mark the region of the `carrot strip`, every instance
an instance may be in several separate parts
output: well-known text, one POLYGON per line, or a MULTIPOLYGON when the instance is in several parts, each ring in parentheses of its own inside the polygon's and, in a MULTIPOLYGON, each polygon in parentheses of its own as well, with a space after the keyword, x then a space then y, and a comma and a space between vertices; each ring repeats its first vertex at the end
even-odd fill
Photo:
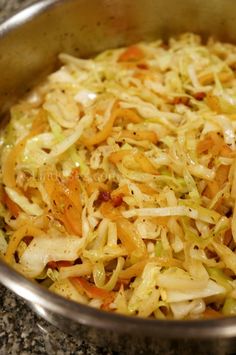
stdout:
POLYGON ((43 108, 40 108, 33 121, 31 130, 34 131, 42 130, 43 127, 45 129, 48 124, 47 113, 43 108))
POLYGON ((168 225, 168 221, 170 220, 170 217, 166 216, 161 216, 163 217, 156 217, 153 219, 151 220, 154 220, 157 225, 166 226, 168 225))
POLYGON ((219 187, 218 183, 215 181, 209 181, 207 184, 207 186, 204 191, 203 194, 204 195, 210 199, 212 199, 219 191, 220 190, 219 187))
MULTIPOLYGON (((130 190, 127 184, 125 184, 112 191, 111 196, 112 198, 121 195, 127 196, 131 195, 131 194, 130 190)), ((148 195, 152 195, 157 193, 156 192, 154 189, 147 185, 140 183, 135 182, 135 184, 140 190, 142 192, 148 195)))
POLYGON ((209 134, 205 136, 202 140, 198 142, 197 147, 197 153, 200 154, 207 152, 211 149, 213 141, 210 135, 209 134))
POLYGON ((74 234, 80 236, 82 235, 82 223, 81 219, 82 209, 80 193, 80 186, 77 177, 77 173, 74 171, 70 177, 64 182, 59 179, 55 179, 45 178, 45 187, 48 194, 52 202, 52 212, 55 218, 62 222, 65 228, 69 234, 74 234))
POLYGON ((135 161, 138 163, 142 171, 147 173, 155 175, 157 174, 157 170, 146 156, 142 153, 136 153, 134 156, 135 161))
POLYGON ((143 120, 135 111, 130 109, 118 108, 116 111, 116 119, 120 119, 119 118, 125 121, 127 121, 133 123, 141 123, 143 120))
POLYGON ((69 279, 78 291, 81 292, 81 287, 85 293, 86 293, 88 297, 93 298, 97 298, 108 301, 109 299, 110 303, 114 300, 114 292, 110 292, 97 287, 89 282, 85 279, 81 277, 71 277, 73 278, 69 278, 69 279))
POLYGON ((153 262, 160 266, 167 267, 174 266, 178 267, 182 267, 182 263, 180 260, 172 258, 164 257, 153 257, 153 258, 141 260, 127 268, 127 269, 121 271, 119 275, 119 279, 123 279, 126 280, 132 278, 132 277, 136 277, 141 275, 145 266, 146 266, 147 262, 153 262))
POLYGON ((21 208, 13 201, 12 201, 6 192, 4 190, 3 195, 2 201, 6 206, 7 208, 16 219, 21 211, 21 208))
POLYGON ((228 180, 228 176, 230 168, 230 166, 226 165, 220 165, 217 170, 216 173, 215 177, 215 181, 216 181, 219 187, 219 189, 221 189, 226 181, 228 180))
POLYGON ((235 157, 235 152, 233 152, 230 148, 230 147, 225 144, 222 145, 224 146, 222 146, 220 154, 224 157, 228 157, 231 158, 235 157))
POLYGON ((62 200, 59 200, 56 196, 53 201, 57 201, 55 207, 54 205, 53 213, 55 218, 62 222, 65 228, 69 234, 74 234, 80 236, 82 236, 82 226, 80 210, 79 212, 74 205, 69 201, 71 200, 66 199, 66 196, 62 196, 62 200), (63 207, 60 211, 60 206, 64 206, 63 207), (59 202, 62 201, 64 202, 59 202))
POLYGON ((205 100, 206 103, 211 110, 217 112, 217 113, 221 113, 222 111, 221 107, 220 102, 217 96, 213 95, 212 93, 208 93, 205 100))
POLYGON ((111 219, 109 220, 115 221, 121 217, 121 214, 118 208, 114 208, 113 203, 109 201, 110 202, 103 202, 100 207, 100 211, 102 215, 106 218, 111 219))
MULTIPOLYGON (((143 81, 143 80, 148 79, 150 78, 149 71, 141 70, 136 70, 135 72, 134 70, 133 77, 143 81)), ((129 68, 129 66, 132 70, 134 67, 134 63, 126 63, 126 67, 129 68)), ((136 65, 138 68, 136 69, 139 69, 139 67, 140 66, 136 65)), ((152 70, 150 69, 149 69, 150 71, 152 70)))
POLYGON ((227 114, 227 115, 231 120, 235 121, 236 119, 236 114, 234 113, 230 114, 227 114))
POLYGON ((152 260, 157 263, 157 265, 164 267, 172 267, 170 266, 182 268, 183 266, 183 261, 170 257, 154 257, 152 260))
POLYGON ((205 319, 209 319, 218 318, 222 317, 222 314, 221 313, 210 308, 207 308, 203 314, 202 315, 203 318, 205 319))
POLYGON ((223 187, 224 183, 228 180, 228 176, 230 167, 225 165, 220 165, 216 171, 215 180, 211 181, 208 182, 207 185, 206 189, 205 189, 203 194, 206 196, 210 199, 214 198, 214 197, 223 187))
POLYGON ((224 235, 223 240, 223 244, 227 246, 229 245, 232 240, 233 236, 232 237, 232 232, 231 228, 227 230, 224 235))
POLYGON ((134 111, 128 109, 124 109, 118 108, 117 110, 117 104, 114 104, 111 115, 108 121, 103 128, 103 130, 97 133, 91 137, 83 136, 79 141, 83 143, 84 145, 89 146, 99 144, 104 141, 108 138, 112 131, 113 126, 116 119, 121 118, 127 120, 131 122, 137 123, 142 121, 141 117, 137 115, 134 111))
POLYGON ((132 154, 136 162, 139 166, 142 171, 147 173, 154 174, 154 175, 157 174, 157 170, 152 164, 148 158, 142 153, 138 153, 138 152, 134 154, 129 150, 118 150, 120 151, 112 152, 109 156, 109 161, 113 163, 114 164, 116 164, 123 160, 123 158, 132 154))
POLYGON ((121 62, 138 61, 144 58, 145 54, 144 53, 141 49, 141 48, 136 45, 132 45, 122 52, 118 59, 118 62, 121 62))
POLYGON ((52 261, 51 261, 47 263, 47 267, 52 268, 50 269, 54 269, 64 267, 68 267, 73 265, 73 262, 72 261, 62 260, 60 261, 56 261, 58 262, 52 261))
MULTIPOLYGON (((200 75, 198 79, 201 85, 208 85, 214 83, 214 74, 212 73, 208 73, 206 74, 200 75)), ((233 74, 230 72, 222 72, 218 74, 218 76, 219 80, 223 83, 227 82, 232 79, 233 79, 233 74)))
POLYGON ((135 131, 123 130, 120 134, 122 139, 123 138, 128 138, 133 139, 138 141, 147 140, 153 143, 153 144, 157 144, 158 140, 157 136, 155 132, 147 131, 149 130, 135 131))
POLYGON ((145 244, 141 237, 136 229, 133 224, 126 219, 121 217, 116 221, 118 238, 122 241, 121 242, 128 252, 130 254, 134 252, 135 252, 136 256, 138 257, 142 257, 146 256, 147 253, 145 244))
POLYGON ((78 178, 78 173, 77 169, 74 169, 71 174, 66 183, 66 185, 68 188, 69 189, 65 189, 64 192, 73 203, 76 208, 81 215, 82 211, 82 208, 80 196, 81 192, 81 190, 78 178))
POLYGON ((117 197, 118 196, 122 195, 126 196, 131 194, 129 188, 127 184, 123 185, 112 191, 111 196, 113 198, 117 197))
POLYGON ((29 236, 36 237, 41 235, 42 233, 43 235, 43 231, 31 225, 27 224, 18 229, 18 230, 14 232, 10 239, 6 253, 4 258, 7 263, 10 263, 18 246, 20 242, 24 237, 29 236))
POLYGON ((112 110, 111 116, 110 117, 108 121, 103 128, 103 130, 97 133, 91 137, 84 137, 84 135, 81 139, 82 143, 83 143, 87 146, 90 146, 98 144, 106 140, 110 134, 112 130, 116 117, 116 104, 115 104, 112 110))
POLYGON ((76 207, 71 205, 70 202, 66 204, 65 211, 65 215, 61 217, 63 221, 65 226, 67 226, 68 231, 70 231, 70 234, 74 234, 80 236, 82 236, 82 229, 81 212, 76 207))
POLYGON ((222 137, 220 136, 215 132, 209 132, 204 138, 204 139, 199 142, 197 146, 197 152, 200 154, 204 153, 209 152, 214 156, 220 155, 224 157, 234 157, 234 153, 230 148, 224 141, 222 137))
POLYGON ((58 267, 57 262, 53 261, 51 261, 47 263, 47 267, 53 269, 53 270, 57 268, 58 267))
POLYGON ((120 151, 112 152, 109 156, 108 160, 114 164, 116 164, 123 160, 124 157, 129 155, 132 154, 131 150, 118 150, 120 151))
POLYGON ((121 271, 119 277, 119 279, 129 279, 133 277, 136 277, 142 274, 144 268, 147 262, 147 259, 140 261, 131 266, 126 269, 121 271))
POLYGON ((142 184, 143 183, 138 183, 136 181, 135 185, 142 191, 140 192, 143 192, 144 194, 151 195, 158 193, 152 188, 148 185, 142 184))

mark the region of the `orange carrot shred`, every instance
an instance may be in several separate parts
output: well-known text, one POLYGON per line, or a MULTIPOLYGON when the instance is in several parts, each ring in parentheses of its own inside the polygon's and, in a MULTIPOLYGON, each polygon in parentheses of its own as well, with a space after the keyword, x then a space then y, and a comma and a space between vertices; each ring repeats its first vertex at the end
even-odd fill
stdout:
POLYGON ((74 264, 73 263, 73 262, 65 260, 61 260, 63 261, 51 261, 47 263, 47 266, 52 269, 54 269, 62 267, 68 267, 74 264))
POLYGON ((90 136, 83 135, 79 141, 83 143, 87 147, 99 144, 106 140, 109 136, 111 134, 114 123, 118 118, 129 121, 129 122, 138 123, 142 121, 142 119, 135 111, 128 109, 117 108, 117 103, 115 103, 113 107, 112 112, 109 119, 105 125, 104 125, 103 129, 90 137, 90 136))
POLYGON ((81 277, 74 277, 70 278, 70 280, 72 283, 77 289, 78 285, 80 290, 82 288, 89 298, 97 298, 108 301, 111 303, 113 301, 114 297, 114 292, 107 291, 101 288, 99 288, 94 285, 85 279, 81 277))
POLYGON ((16 219, 21 211, 21 209, 14 201, 13 202, 4 190, 3 195, 3 202, 6 206, 7 208, 16 219))
POLYGON ((200 154, 209 152, 210 153, 214 156, 220 155, 224 157, 233 157, 234 154, 230 147, 226 144, 221 136, 220 136, 215 132, 210 132, 198 143, 197 148, 197 153, 200 154))
POLYGON ((134 45, 127 48, 127 49, 123 51, 121 55, 119 56, 118 61, 119 62, 129 62, 138 61, 144 58, 144 53, 141 49, 141 48, 136 45, 134 45))
POLYGON ((49 179, 49 178, 45 180, 45 187, 52 201, 52 211, 55 218, 62 222, 65 228, 69 234, 74 234, 80 236, 82 235, 82 223, 81 219, 82 209, 80 193, 80 186, 78 180, 77 171, 73 171, 70 177, 65 181, 61 181, 61 179, 56 180, 54 179, 49 179))
POLYGON ((218 318, 222 317, 222 314, 221 313, 210 308, 207 308, 203 314, 202 315, 204 319, 207 319, 218 318))
POLYGON ((232 239, 232 232, 231 228, 227 230, 224 235, 223 241, 224 245, 228 246, 230 243, 232 239))

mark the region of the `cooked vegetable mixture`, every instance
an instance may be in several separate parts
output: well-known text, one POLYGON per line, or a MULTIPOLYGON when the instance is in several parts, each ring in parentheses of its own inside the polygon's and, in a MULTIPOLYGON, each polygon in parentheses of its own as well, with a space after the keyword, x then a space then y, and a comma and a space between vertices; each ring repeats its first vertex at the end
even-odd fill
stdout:
POLYGON ((177 38, 170 38, 168 45, 159 40, 152 43, 141 43, 125 48, 105 51, 93 59, 83 60, 64 54, 59 55, 62 67, 11 109, 11 119, 1 134, 1 157, 0 252, 3 259, 22 274, 66 298, 101 309, 124 314, 163 319, 184 319, 211 318, 236 314, 236 151, 235 147, 236 117, 236 46, 209 39, 206 45, 195 34, 185 34, 177 38))

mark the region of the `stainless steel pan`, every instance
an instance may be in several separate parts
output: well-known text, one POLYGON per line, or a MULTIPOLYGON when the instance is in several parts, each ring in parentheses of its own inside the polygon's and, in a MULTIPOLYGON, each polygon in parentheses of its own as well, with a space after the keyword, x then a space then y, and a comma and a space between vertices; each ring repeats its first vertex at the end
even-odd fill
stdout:
MULTIPOLYGON (((27 8, 2 24, 0 28, 0 115, 4 115, 11 104, 21 95, 57 66, 57 55, 61 52, 66 52, 74 55, 86 57, 108 48, 116 47, 138 41, 161 37, 167 38, 171 35, 187 31, 199 33, 205 37, 213 35, 220 39, 232 42, 236 41, 236 1, 232 0, 114 0, 45 0, 27 8)), ((199 321, 164 321, 139 319, 107 313, 66 300, 25 279, 0 261, 0 282, 28 301, 32 308, 44 318, 70 333, 101 345, 110 341, 115 349, 130 354, 130 341, 138 352, 142 350, 146 353, 164 353, 171 349, 178 349, 183 355, 188 347, 189 352, 223 354, 236 353, 236 318, 199 321)))

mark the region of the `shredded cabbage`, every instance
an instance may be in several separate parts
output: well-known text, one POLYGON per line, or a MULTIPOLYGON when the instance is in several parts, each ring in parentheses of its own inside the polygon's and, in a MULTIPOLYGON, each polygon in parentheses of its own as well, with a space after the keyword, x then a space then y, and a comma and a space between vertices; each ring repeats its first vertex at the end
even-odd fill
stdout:
POLYGON ((35 203, 31 203, 24 195, 22 195, 17 191, 8 187, 5 188, 5 189, 10 199, 20 207, 24 211, 29 215, 38 216, 42 214, 43 212, 43 211, 40 207, 40 206, 35 203))
POLYGON ((81 59, 65 54, 58 55, 63 66, 10 109, 10 121, 1 132, 0 216, 0 256, 19 272, 66 298, 98 308, 127 315, 165 319, 185 319, 206 318, 210 315, 235 315, 236 275, 236 153, 235 141, 236 115, 235 46, 210 39, 205 45, 198 36, 188 33, 169 40, 168 44, 159 41, 148 43, 143 42, 126 48, 108 50, 91 59, 81 59))
POLYGON ((77 259, 81 248, 82 248, 84 240, 80 239, 75 236, 69 236, 65 239, 62 235, 56 236, 53 235, 49 236, 43 236, 35 237, 34 239, 29 245, 21 257, 19 263, 32 271, 32 277, 37 277, 43 270, 49 261, 55 261, 66 260, 73 261, 77 259))
POLYGON ((205 298, 221 294, 225 294, 226 292, 225 288, 219 285, 215 282, 211 280, 209 280, 207 284, 204 288, 200 289, 193 290, 189 289, 184 291, 171 290, 171 289, 166 291, 166 301, 169 302, 179 302, 201 298, 205 298))

